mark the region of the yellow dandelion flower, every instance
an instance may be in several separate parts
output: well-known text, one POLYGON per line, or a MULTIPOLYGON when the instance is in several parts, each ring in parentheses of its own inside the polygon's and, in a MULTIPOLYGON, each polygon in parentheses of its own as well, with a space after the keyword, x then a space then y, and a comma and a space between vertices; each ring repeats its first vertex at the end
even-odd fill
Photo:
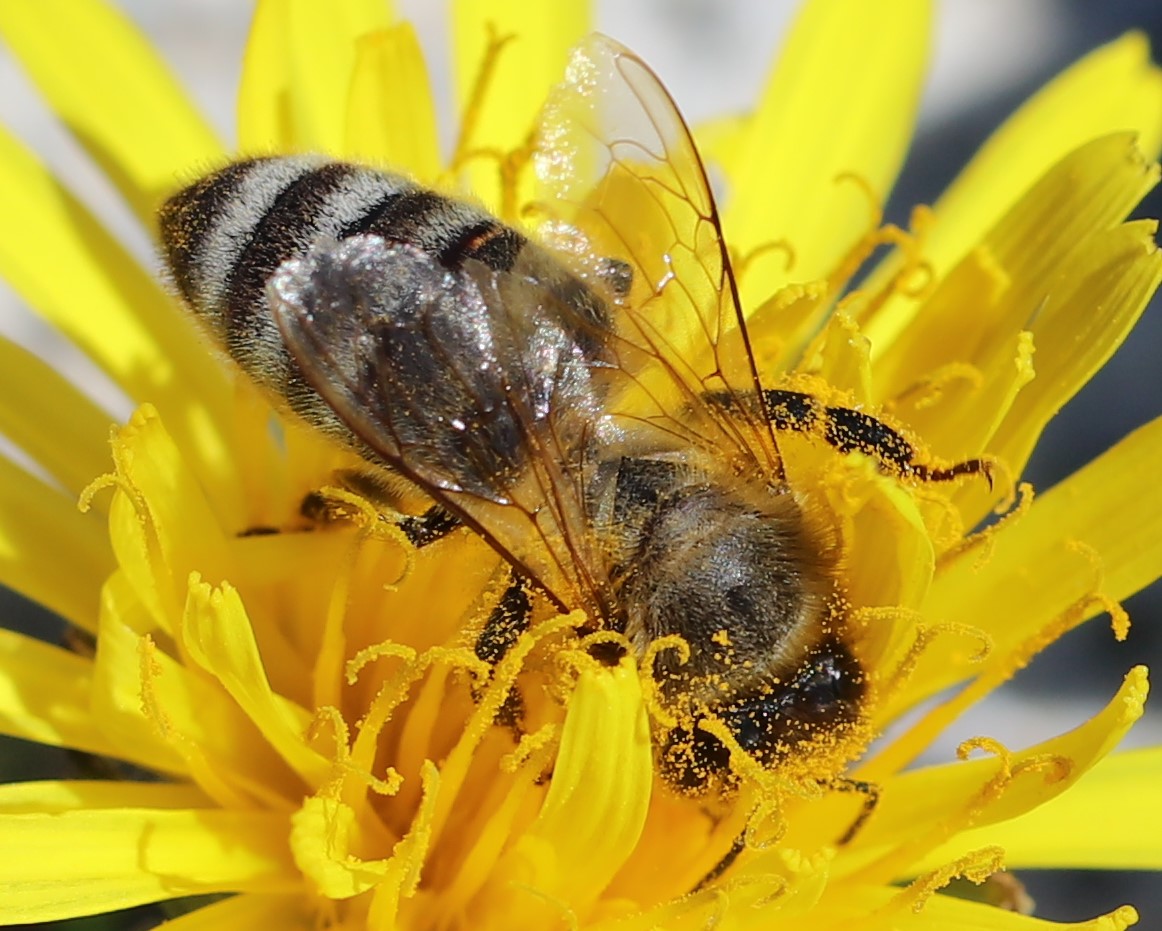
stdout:
MULTIPOLYGON (((428 74, 414 32, 373 0, 331 5, 261 0, 254 15, 239 96, 238 156, 307 153, 392 166, 431 188, 480 200, 506 221, 554 242, 595 301, 617 319, 619 437, 662 424, 679 442, 649 462, 697 464, 770 496, 795 540, 726 559, 715 535, 642 533, 613 587, 578 583, 579 572, 617 554, 588 552, 564 505, 540 523, 503 522, 507 500, 462 497, 362 423, 333 387, 312 382, 355 433, 482 533, 457 530, 421 547, 377 500, 388 492, 402 514, 425 504, 412 488, 351 486, 336 479, 367 460, 282 413, 205 342, 191 316, 25 147, 0 131, 0 276, 142 406, 113 436, 110 472, 104 415, 62 376, 5 340, 0 428, 39 465, 43 479, 0 459, 0 582, 55 611, 96 649, 68 649, 0 630, 0 732, 111 762, 113 778, 16 782, 0 789, 0 922, 23 925, 184 899, 196 906, 171 927, 1022 929, 1047 923, 949 893, 1020 867, 1162 868, 1155 749, 1107 757, 1143 710, 1147 672, 1133 668, 1106 708, 1067 734, 1024 749, 979 736, 949 765, 909 767, 949 723, 1071 627, 1108 612, 1120 637, 1129 623, 1118 602, 1162 575, 1162 420, 1142 428, 1069 480, 1037 497, 1016 482, 1044 425, 1123 341, 1162 277, 1152 223, 1125 218, 1157 180, 1162 133, 1162 76, 1135 35, 1098 50, 1053 82, 1004 125, 932 209, 918 208, 907 231, 868 221, 896 176, 911 131, 928 51, 931 4, 808 0, 753 115, 707 129, 701 151, 725 181, 720 231, 698 159, 660 86, 631 53, 591 38, 565 66, 589 25, 586 6, 463 0, 454 11, 460 133, 450 160, 441 159, 428 74), (670 628, 651 628, 597 595, 630 598, 648 555, 657 579, 700 567, 723 609, 689 587, 632 596, 672 605, 670 628), (502 549, 550 591, 511 589, 502 549), (488 618, 522 615, 505 597, 530 602, 533 622, 496 634, 488 618), (733 622, 773 610, 778 629, 733 622), (889 255, 851 286, 878 245, 889 255), (636 111, 644 137, 618 131, 636 111), (702 597, 700 627, 683 613, 702 597)), ((0 4, 0 33, 47 99, 148 229, 179 186, 227 162, 225 151, 145 41, 103 0, 0 4)), ((306 303, 323 279, 280 274, 288 342, 319 335, 306 303)), ((1128 907, 1066 928, 1121 929, 1137 920, 1128 907)), ((502 229, 489 220, 462 247, 475 256, 502 229)), ((544 486, 561 492, 569 482, 545 458, 544 486)), ((204 236, 174 219, 171 200, 164 235, 204 236)), ((205 305, 206 276, 186 292, 205 305)))

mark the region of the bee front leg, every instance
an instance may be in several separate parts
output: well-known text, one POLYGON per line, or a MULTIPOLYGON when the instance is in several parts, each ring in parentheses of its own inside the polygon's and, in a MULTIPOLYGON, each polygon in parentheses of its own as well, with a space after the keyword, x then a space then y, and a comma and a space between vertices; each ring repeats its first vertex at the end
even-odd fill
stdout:
POLYGON ((836 842, 840 846, 845 846, 853 840, 864 826, 873 813, 879 802, 880 796, 880 789, 877 785, 864 781, 840 777, 829 783, 829 787, 837 791, 856 793, 863 795, 864 801, 860 812, 836 842))
POLYGON ((927 482, 949 481, 961 476, 982 474, 992 488, 992 463, 987 458, 974 458, 940 467, 917 461, 915 449, 901 434, 869 414, 849 408, 825 405, 808 393, 785 390, 770 389, 762 391, 763 409, 767 420, 774 429, 816 433, 840 452, 860 452, 875 459, 884 471, 905 478, 914 478, 927 482))

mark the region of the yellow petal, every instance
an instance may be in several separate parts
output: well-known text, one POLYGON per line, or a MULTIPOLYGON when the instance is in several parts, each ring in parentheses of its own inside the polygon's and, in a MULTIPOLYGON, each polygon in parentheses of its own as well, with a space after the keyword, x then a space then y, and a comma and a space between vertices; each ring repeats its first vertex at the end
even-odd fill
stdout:
MULTIPOLYGON (((965 828, 991 825, 1017 817, 1062 794, 1118 744, 1141 715, 1148 690, 1145 668, 1133 669, 1112 701, 1098 714, 1074 730, 1001 760, 996 756, 913 770, 881 781, 881 797, 871 818, 852 842, 852 850, 860 852, 843 865, 849 870, 867 854, 875 859, 858 869, 860 881, 889 881, 896 876, 934 869, 960 854, 942 856, 930 851, 943 848, 945 841, 965 828)), ((874 759, 869 767, 860 770, 859 777, 873 776, 879 762, 874 759)), ((957 840, 954 845, 961 852, 970 851, 957 840)), ((1083 826, 1076 822, 1073 829, 1084 834, 1083 826)), ((989 834, 988 845, 996 843, 989 834)))
POLYGON ((713 118, 692 128, 698 151, 706 164, 725 172, 728 165, 733 165, 741 156, 741 149, 747 141, 750 118, 735 115, 713 118))
POLYGON ((547 908, 546 920, 563 904, 575 911, 584 910, 607 885, 633 851, 643 827, 650 797, 652 773, 650 738, 637 670, 631 662, 625 661, 613 670, 586 663, 570 702, 550 788, 536 821, 496 868, 515 889, 489 904, 499 915, 509 908, 547 908))
MULTIPOLYGON (((525 145, 534 127, 534 121, 551 87, 563 78, 569 49, 589 30, 590 15, 587 3, 531 4, 515 0, 457 0, 453 8, 455 77, 461 124, 454 162, 474 152, 508 153, 525 145), (494 61, 492 42, 507 39, 494 61)), ((502 204, 499 165, 494 157, 477 157, 452 167, 464 170, 472 192, 495 210, 502 204)))
POLYGON ((256 802, 282 810, 302 797, 303 784, 273 751, 264 736, 220 687, 199 672, 189 669, 159 649, 139 628, 153 628, 124 573, 115 573, 103 593, 101 623, 90 704, 101 731, 119 746, 150 757, 148 767, 197 782, 207 795, 223 806, 248 807, 256 802))
POLYGON ((279 696, 271 689, 248 617, 237 592, 227 584, 216 590, 194 578, 191 582, 182 629, 183 641, 192 659, 204 670, 217 679, 278 753, 312 788, 322 785, 330 764, 306 745, 305 732, 311 720, 306 710, 279 696))
POLYGON ((11 783, 0 786, 0 811, 11 814, 40 812, 45 813, 70 811, 80 809, 141 808, 160 809, 207 808, 208 798, 196 788, 190 785, 158 782, 61 780, 11 783))
POLYGON ((261 0, 256 4, 244 55, 237 102, 237 133, 239 149, 244 154, 265 154, 282 151, 293 151, 294 129, 290 103, 291 66, 287 54, 285 35, 291 0, 261 0))
POLYGON ((1093 237, 1076 263, 1068 263, 1051 296, 1030 325, 1036 350, 1036 379, 1019 394, 996 434, 989 440, 989 451, 1000 457, 1015 474, 1021 474, 1046 422, 1096 374, 1127 336, 1140 317, 1162 279, 1162 257, 1154 243, 1157 222, 1142 220, 1093 237))
POLYGON ((1117 600, 1128 597, 1162 575, 1162 485, 1157 480, 1158 462, 1162 461, 1162 422, 1160 418, 1130 435, 1098 459, 1035 500, 1027 515, 999 529, 984 565, 973 551, 938 572, 923 611, 934 621, 948 621, 979 629, 992 639, 992 652, 983 666, 967 663, 963 644, 950 644, 938 638, 925 650, 904 694, 892 703, 891 715, 967 676, 993 667, 997 675, 1013 673, 1012 663, 1044 641, 1047 627, 1074 625, 1104 610, 1108 603, 1094 597, 1117 600))
POLYGON ((207 352, 191 321, 174 312, 171 300, 158 285, 32 155, 9 136, 0 131, 0 216, 0 275, 36 311, 69 338, 133 398, 149 398, 164 406, 183 445, 215 470, 228 464, 221 429, 229 422, 230 393, 221 366, 207 352))
POLYGON ((168 811, 131 808, 46 813, 0 815, 0 835, 6 839, 0 859, 0 892, 6 922, 18 924, 84 916, 185 896, 234 891, 291 893, 300 888, 301 878, 290 857, 286 842, 289 826, 285 815, 215 810, 168 811))
MULTIPOLYGON (((1130 34, 1096 51, 1069 68, 1021 107, 1002 127, 998 129, 938 201, 935 221, 925 237, 922 257, 940 278, 950 271, 1028 188, 1068 153, 1092 139, 1125 130, 1137 135, 1140 149, 1153 159, 1162 144, 1162 72, 1150 62, 1148 43, 1141 34, 1130 34)), ((864 327, 877 353, 889 347, 911 322, 914 311, 909 299, 897 296, 889 300, 864 327)), ((899 268, 899 256, 894 254, 869 278, 868 286, 874 290, 899 268)))
POLYGON ((113 754, 113 746, 95 725, 89 710, 89 696, 93 667, 92 662, 76 654, 8 630, 0 629, 0 732, 47 745, 64 747, 104 755, 113 754))
POLYGON ((1158 803, 1158 784, 1162 766, 1162 747, 1111 755, 1098 765, 1066 793, 1011 821, 963 833, 929 857, 932 861, 987 842, 1004 846, 1008 865, 1018 868, 1162 870, 1162 807, 1158 803))
POLYGON ((435 183, 441 167, 433 98, 423 54, 413 27, 407 22, 363 36, 358 43, 347 110, 345 152, 354 158, 390 166, 429 184, 435 183))
POLYGON ((0 3, 0 33, 46 97, 49 104, 124 195, 139 216, 149 224, 162 198, 173 189, 177 173, 219 157, 222 147, 153 47, 113 5, 99 0, 45 0, 36 4, 0 3))
POLYGON ((112 568, 112 552, 100 519, 95 515, 84 515, 77 510, 75 498, 62 494, 0 457, 0 582, 57 613, 76 626, 95 631, 97 596, 104 578, 112 568))
POLYGON ((872 210, 885 201, 910 140, 928 60, 932 10, 927 0, 872 5, 858 0, 816 0, 804 6, 770 77, 756 113, 748 122, 736 156, 723 161, 730 188, 723 219, 731 246, 744 256, 761 246, 782 239, 792 246, 795 262, 788 274, 784 256, 770 252, 751 263, 740 281, 745 306, 754 307, 787 281, 809 281, 826 277, 871 225, 872 210), (857 175, 868 188, 842 180, 844 174, 857 175), (869 205, 867 190, 878 203, 869 205))
MULTIPOLYGON (((1030 188, 980 241, 971 254, 943 280, 934 294, 917 307, 915 320, 887 350, 877 347, 874 368, 877 391, 886 398, 907 393, 936 369, 954 363, 969 363, 980 371, 986 383, 994 373, 1007 367, 1012 339, 1035 321, 1038 309, 1058 296, 1061 281, 1073 264, 1087 262, 1087 252, 1098 236, 1120 222, 1156 183, 1159 168, 1145 161, 1131 136, 1119 134, 1092 141, 1066 156, 1030 188)), ((996 414, 967 385, 950 386, 938 404, 917 412, 912 424, 941 455, 954 458, 979 451, 982 440, 979 413, 969 421, 974 409, 983 407, 991 418, 996 414), (971 434, 954 447, 951 437, 971 434)))
POLYGON ((308 931, 315 927, 313 916, 300 895, 281 895, 244 894, 230 897, 165 921, 166 931, 253 931, 257 928, 278 929, 282 931, 308 931))
POLYGON ((274 151, 314 151, 340 156, 344 151, 347 104, 356 58, 356 44, 360 37, 388 26, 392 18, 387 0, 343 0, 325 5, 306 0, 260 0, 255 13, 243 63, 238 106, 238 138, 243 152, 262 154, 274 151))
POLYGON ((111 418, 50 365, 21 347, 0 337, 0 367, 11 385, 21 385, 22 391, 0 393, 0 432, 23 450, 68 491, 75 498, 96 478, 108 470, 108 440, 111 418))
POLYGON ((140 598, 146 602, 156 624, 171 633, 175 632, 185 603, 190 574, 197 570, 214 579, 228 575, 226 532, 221 528, 201 482, 151 405, 144 405, 114 436, 112 446, 119 484, 110 506, 110 534, 120 567, 126 572, 140 598))
MULTIPOLYGON (((857 505, 853 500, 845 505, 854 510, 846 542, 850 549, 846 556, 851 561, 844 577, 854 603, 864 606, 898 606, 916 610, 922 603, 932 578, 935 558, 931 538, 912 495, 893 481, 872 478, 857 505)), ((870 462, 866 464, 869 473, 874 470, 870 462)))

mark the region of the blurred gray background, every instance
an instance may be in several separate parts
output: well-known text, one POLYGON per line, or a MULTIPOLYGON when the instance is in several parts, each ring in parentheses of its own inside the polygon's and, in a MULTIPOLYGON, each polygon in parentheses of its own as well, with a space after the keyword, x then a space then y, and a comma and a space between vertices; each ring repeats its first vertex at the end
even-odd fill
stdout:
MULTIPOLYGON (((915 142, 888 209, 888 219, 904 223, 912 204, 932 202, 993 128, 1046 79, 1085 52, 1134 27, 1150 33, 1154 48, 1162 47, 1162 2, 1150 0, 946 0, 941 2, 934 65, 915 142)), ((755 99, 796 3, 786 0, 625 0, 597 3, 597 26, 636 50, 661 75, 690 121, 747 109, 755 99)), ((967 715, 928 759, 948 760, 959 740, 984 732, 1018 748, 1068 729, 1093 714, 1114 693, 1128 667, 1143 661, 1162 671, 1162 586, 1156 585, 1126 603, 1135 624, 1127 643, 1117 644, 1101 618, 1054 645, 1013 682, 967 715)), ((1101 453, 1134 428, 1162 413, 1162 308, 1154 306, 1113 361, 1049 427, 1026 477, 1045 489, 1101 453)), ((251 5, 237 0, 117 0, 157 44, 225 140, 233 137, 233 100, 251 5)), ((75 190, 121 232, 142 257, 151 256, 150 245, 93 167, 80 155, 0 45, 0 121, 73 182, 75 190)), ((1140 908, 1143 928, 1162 928, 1162 874, 1028 871, 1019 874, 1038 903, 1039 917, 1076 921, 1128 902, 1140 908)), ((117 419, 127 414, 125 399, 82 357, 58 340, 0 284, 0 329, 54 361, 92 391, 117 419)), ((9 741, 0 746, 0 778, 38 778, 60 773, 69 764, 65 754, 9 741)), ((400 0, 399 8, 418 25, 434 75, 448 74, 442 3, 400 0)), ((12 594, 0 591, 3 619, 54 637, 54 623, 12 594)), ((1152 711, 1130 736, 1130 745, 1162 744, 1162 714, 1152 711)), ((158 914, 140 909, 133 914, 84 923, 84 928, 150 926, 158 914)), ((1154 192, 1137 215, 1162 217, 1162 194, 1154 192)), ((447 113, 450 94, 440 88, 447 113)))

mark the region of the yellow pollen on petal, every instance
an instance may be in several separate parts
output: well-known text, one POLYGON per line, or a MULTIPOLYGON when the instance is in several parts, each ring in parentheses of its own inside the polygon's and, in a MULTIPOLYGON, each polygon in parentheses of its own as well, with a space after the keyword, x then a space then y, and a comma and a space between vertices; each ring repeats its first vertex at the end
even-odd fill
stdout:
POLYGON ((874 772, 893 771, 903 767, 965 710, 1008 680, 1028 663, 1033 656, 1098 611, 1110 612, 1116 626, 1125 613, 1118 604, 1096 592, 1079 599, 1037 631, 1005 653, 989 657, 976 677, 952 698, 931 710, 894 743, 877 756, 869 768, 874 772))
POLYGON ((908 909, 915 913, 921 912, 927 900, 954 879, 963 877, 977 884, 984 882, 988 877, 1004 868, 1004 851, 998 847, 985 847, 963 857, 941 869, 916 878, 891 904, 883 913, 884 917, 908 909))

